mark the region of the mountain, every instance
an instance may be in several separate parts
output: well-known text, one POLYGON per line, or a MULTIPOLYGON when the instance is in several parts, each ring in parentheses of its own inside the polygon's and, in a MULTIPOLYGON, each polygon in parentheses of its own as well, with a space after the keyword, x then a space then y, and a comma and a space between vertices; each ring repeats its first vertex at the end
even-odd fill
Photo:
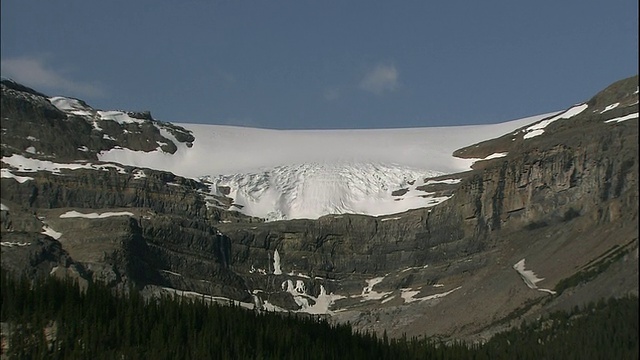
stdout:
POLYGON ((596 299, 638 294, 638 76, 614 83, 584 103, 556 112, 495 125, 408 129, 309 131, 283 131, 210 125, 176 124, 154 120, 150 112, 98 111, 79 99, 50 97, 9 80, 2 80, 2 169, 1 192, 2 268, 31 277, 51 275, 100 280, 115 288, 137 287, 148 296, 169 292, 269 311, 293 311, 325 316, 336 322, 350 322, 356 329, 390 333, 482 340, 497 332, 556 310, 569 309, 596 299))

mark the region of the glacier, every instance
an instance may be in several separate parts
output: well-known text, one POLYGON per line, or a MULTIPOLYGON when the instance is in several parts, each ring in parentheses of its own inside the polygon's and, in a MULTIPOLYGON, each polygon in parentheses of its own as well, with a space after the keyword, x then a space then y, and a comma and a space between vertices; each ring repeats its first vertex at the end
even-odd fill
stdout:
POLYGON ((243 174, 295 164, 324 163, 361 164, 365 163, 394 165, 445 173, 452 173, 467 170, 474 160, 456 158, 451 154, 457 149, 500 136, 549 116, 546 114, 497 124, 422 128, 342 130, 276 130, 218 125, 188 124, 179 124, 196 136, 192 148, 175 141, 179 151, 173 154, 157 151, 145 152, 118 147, 99 154, 99 160, 170 171, 182 176, 193 178, 205 176, 243 174))
MULTIPOLYGON (((430 178, 469 170, 475 159, 456 158, 452 154, 457 149, 503 135, 549 117, 550 113, 496 124, 460 126, 389 129, 310 130, 279 130, 217 125, 178 123, 196 138, 192 143, 181 143, 160 123, 155 123, 162 136, 177 145, 177 151, 170 153, 163 151, 161 146, 152 151, 139 151, 118 147, 98 153, 98 160, 132 166, 167 171, 208 184, 211 195, 226 195, 233 199, 235 208, 245 214, 270 220, 305 218, 314 219, 325 215, 351 213, 378 216, 399 213, 410 209, 433 206, 448 198, 415 190, 430 178), (393 196, 392 191, 407 188, 406 194, 393 196)), ((130 118, 126 113, 98 111, 73 99, 56 97, 51 99, 52 103, 65 112, 85 117, 98 130, 102 121, 116 121, 120 123, 140 122, 144 120, 130 118)), ((209 206, 219 206, 212 202, 209 206)))

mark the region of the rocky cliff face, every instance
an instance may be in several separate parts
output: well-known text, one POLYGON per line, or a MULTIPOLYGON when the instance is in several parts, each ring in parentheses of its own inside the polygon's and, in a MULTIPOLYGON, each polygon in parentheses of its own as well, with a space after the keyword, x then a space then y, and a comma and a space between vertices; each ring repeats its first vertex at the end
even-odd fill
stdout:
MULTIPOLYGON (((74 116, 51 105, 51 100, 30 89, 3 80, 2 89, 2 267, 33 274, 62 271, 100 279, 116 286, 135 284, 150 294, 171 289, 237 300, 249 307, 326 314, 336 321, 349 321, 359 328, 399 335, 403 333, 478 338, 548 311, 606 297, 638 292, 638 121, 638 76, 613 84, 586 103, 586 109, 572 117, 547 119, 505 136, 456 151, 458 157, 484 158, 493 153, 507 153, 506 157, 476 162, 472 171, 456 175, 460 183, 427 185, 424 190, 454 196, 435 207, 380 217, 356 215, 328 215, 316 220, 263 222, 229 210, 230 201, 221 195, 213 203, 204 197, 207 184, 156 170, 98 163, 95 153, 118 146, 144 151, 161 147, 170 153, 177 141, 188 143, 194 140, 182 127, 155 121, 150 115, 135 115, 139 123, 100 122, 99 130, 86 116, 74 116), (83 168, 40 171, 13 168, 7 158, 16 155, 47 161, 83 164, 83 168)), ((74 111, 92 111, 86 104, 78 102, 74 111)))

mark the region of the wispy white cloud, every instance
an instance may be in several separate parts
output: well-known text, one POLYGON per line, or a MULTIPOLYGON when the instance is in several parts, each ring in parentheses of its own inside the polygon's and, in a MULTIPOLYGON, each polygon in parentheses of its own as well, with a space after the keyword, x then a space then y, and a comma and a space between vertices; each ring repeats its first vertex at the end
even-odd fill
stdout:
POLYGON ((15 58, 7 58, 0 60, 0 64, 2 76, 10 78, 16 81, 35 88, 38 90, 43 90, 42 88, 70 93, 69 95, 93 97, 105 96, 102 87, 90 83, 73 80, 59 72, 49 68, 43 59, 34 57, 17 57, 15 58))
POLYGON ((340 89, 336 87, 331 87, 333 88, 326 88, 323 93, 323 96, 325 100, 330 101, 336 100, 341 97, 341 91, 340 89))
POLYGON ((395 91, 399 83, 398 80, 398 72, 394 65, 383 64, 379 64, 365 74, 359 85, 359 88, 365 91, 380 95, 388 91, 395 91))
POLYGON ((224 70, 220 68, 216 68, 214 71, 218 78, 229 84, 235 84, 236 82, 236 77, 230 72, 224 70))

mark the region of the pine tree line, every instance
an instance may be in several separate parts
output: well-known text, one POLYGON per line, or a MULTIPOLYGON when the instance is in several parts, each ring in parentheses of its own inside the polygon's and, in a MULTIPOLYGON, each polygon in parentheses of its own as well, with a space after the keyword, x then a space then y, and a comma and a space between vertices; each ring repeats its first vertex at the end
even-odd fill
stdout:
POLYGON ((202 299, 189 299, 177 296, 146 300, 134 289, 119 295, 100 283, 90 283, 84 292, 74 281, 46 278, 31 282, 25 279, 16 279, 3 271, 1 315, 4 336, 9 346, 7 356, 20 359, 311 359, 589 359, 607 358, 626 359, 638 358, 638 297, 630 297, 600 302, 568 312, 559 312, 534 323, 524 324, 519 328, 496 335, 485 344, 467 344, 460 342, 445 344, 436 341, 412 338, 388 339, 385 333, 380 339, 376 334, 355 332, 348 324, 331 324, 321 319, 285 314, 250 311, 236 307, 213 305, 202 299))

